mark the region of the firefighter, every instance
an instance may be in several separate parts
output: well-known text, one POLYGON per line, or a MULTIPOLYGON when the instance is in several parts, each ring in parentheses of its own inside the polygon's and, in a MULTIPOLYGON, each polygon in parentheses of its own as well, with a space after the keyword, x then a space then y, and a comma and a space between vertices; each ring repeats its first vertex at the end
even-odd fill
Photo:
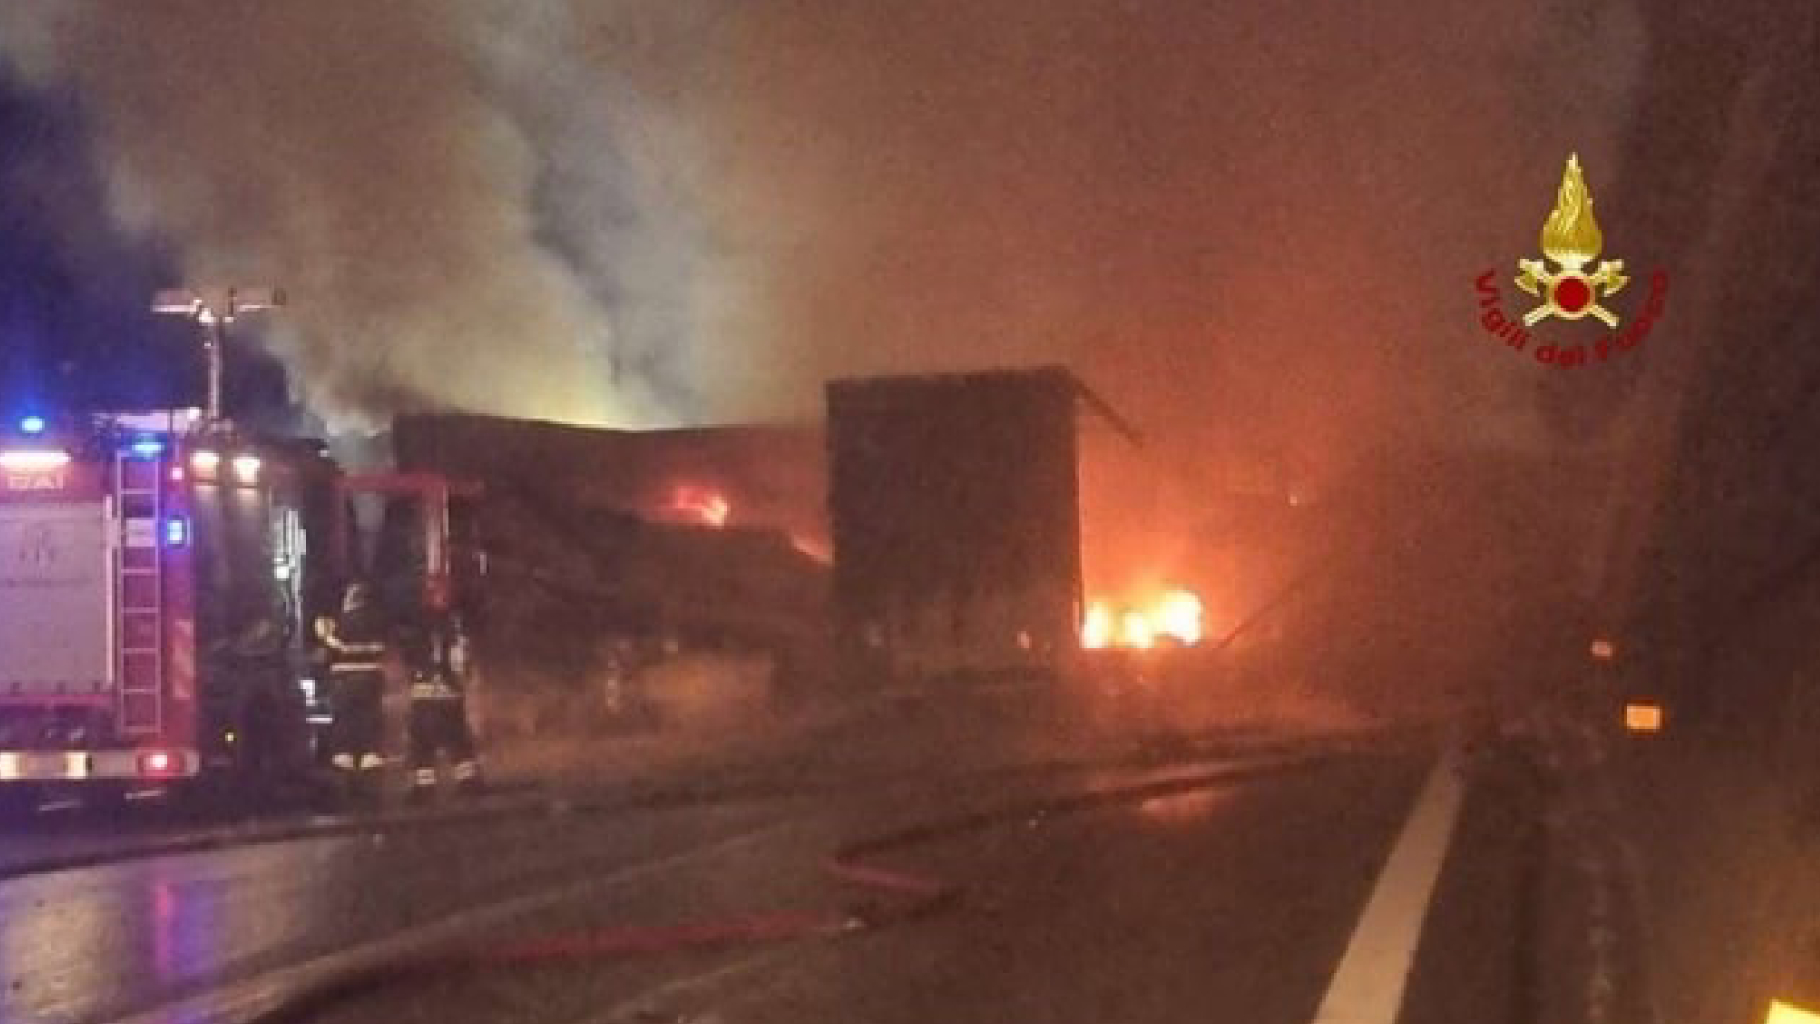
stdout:
POLYGON ((470 794, 480 791, 481 782, 473 735, 467 718, 466 689, 469 666, 468 639, 459 613, 435 616, 419 634, 414 646, 410 695, 409 736, 412 770, 412 800, 426 800, 438 783, 437 754, 445 752, 451 763, 451 773, 459 791, 470 794))
POLYGON ((387 650, 385 626, 368 584, 356 582, 346 588, 339 616, 318 622, 318 631, 330 654, 330 707, 334 721, 330 735, 331 763, 353 789, 372 791, 382 766, 384 658, 387 650))

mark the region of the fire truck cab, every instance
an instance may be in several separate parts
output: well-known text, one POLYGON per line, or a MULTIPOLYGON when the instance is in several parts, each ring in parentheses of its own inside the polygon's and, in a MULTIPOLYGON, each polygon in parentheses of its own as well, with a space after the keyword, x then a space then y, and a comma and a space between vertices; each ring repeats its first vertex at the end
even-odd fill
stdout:
POLYGON ((306 773, 313 761, 316 731, 328 723, 317 696, 305 625, 340 583, 310 551, 329 547, 335 516, 337 470, 314 442, 252 438, 206 422, 196 409, 49 421, 33 416, 0 429, 0 796, 72 787, 92 792, 132 792, 203 779, 269 782, 306 773))

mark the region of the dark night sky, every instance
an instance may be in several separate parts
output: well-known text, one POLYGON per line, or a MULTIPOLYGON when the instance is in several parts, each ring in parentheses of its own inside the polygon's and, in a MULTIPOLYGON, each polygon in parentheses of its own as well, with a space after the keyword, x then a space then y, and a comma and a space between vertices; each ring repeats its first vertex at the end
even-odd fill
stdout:
POLYGON ((169 273, 155 248, 120 236, 107 212, 102 186, 76 104, 70 97, 31 91, 10 80, 0 80, 0 337, 5 353, 0 365, 0 409, 13 410, 35 405, 46 410, 66 401, 147 404, 175 398, 180 390, 181 333, 155 324, 145 309, 147 287, 169 273))
MULTIPOLYGON (((155 288, 175 283, 180 276, 168 252, 153 240, 128 236, 109 213, 97 157, 80 103, 65 91, 33 89, 7 76, 0 79, 0 410, 9 418, 24 410, 142 408, 196 403, 198 376, 193 330, 181 322, 154 317, 146 308, 155 288)), ((231 378, 236 396, 270 401, 282 392, 282 374, 268 356, 237 346, 231 378)))

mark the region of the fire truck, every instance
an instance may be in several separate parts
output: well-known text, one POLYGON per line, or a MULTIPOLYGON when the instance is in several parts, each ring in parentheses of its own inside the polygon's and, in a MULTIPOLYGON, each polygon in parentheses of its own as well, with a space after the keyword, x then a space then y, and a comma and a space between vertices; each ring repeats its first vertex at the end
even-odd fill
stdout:
POLYGON ((320 664, 310 623, 333 612, 350 574, 378 565, 393 573, 381 588, 417 610, 445 609, 473 592, 448 511, 458 489, 430 475, 356 477, 343 473, 319 441, 248 436, 195 410, 104 415, 56 424, 32 415, 0 434, 0 797, 40 799, 48 791, 78 789, 83 797, 226 785, 237 793, 259 793, 306 782, 319 772, 331 712, 318 685, 320 664), (374 490, 391 499, 378 539, 363 546, 351 506, 374 490))

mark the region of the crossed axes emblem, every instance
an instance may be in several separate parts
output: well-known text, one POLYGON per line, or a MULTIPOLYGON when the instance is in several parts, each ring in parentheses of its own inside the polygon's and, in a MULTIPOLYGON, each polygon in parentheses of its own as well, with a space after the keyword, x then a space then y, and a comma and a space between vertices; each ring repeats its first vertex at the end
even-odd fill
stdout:
POLYGON ((1558 316, 1572 321, 1591 314, 1609 327, 1617 327, 1618 317, 1599 303, 1598 299, 1618 293, 1630 280, 1623 272, 1623 260, 1603 260, 1592 274, 1585 274, 1576 266, 1564 265, 1560 272, 1551 274, 1544 259, 1519 259, 1520 274, 1514 282, 1526 292, 1543 300, 1543 304, 1524 314, 1523 323, 1532 326, 1548 316, 1558 316))

